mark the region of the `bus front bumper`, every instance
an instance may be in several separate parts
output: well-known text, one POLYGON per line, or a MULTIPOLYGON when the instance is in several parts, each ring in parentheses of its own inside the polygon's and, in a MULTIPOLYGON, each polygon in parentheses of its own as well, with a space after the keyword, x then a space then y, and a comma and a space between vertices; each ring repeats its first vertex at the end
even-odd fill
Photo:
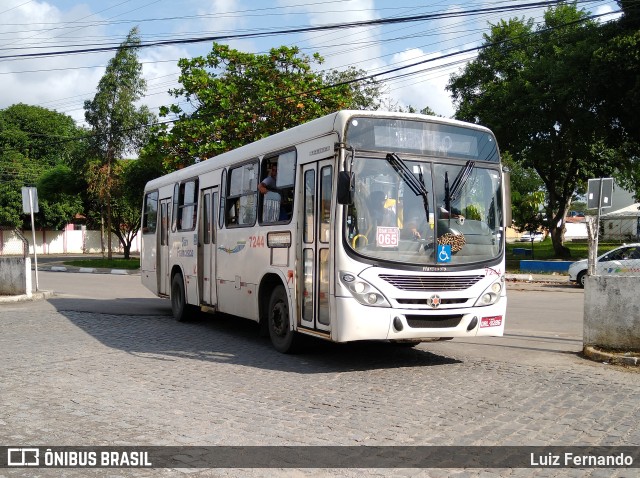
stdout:
POLYGON ((336 297, 337 318, 332 325, 332 340, 339 342, 362 340, 408 340, 485 336, 502 336, 504 332, 506 304, 506 297, 501 297, 496 304, 484 307, 451 309, 394 309, 363 306, 352 298, 336 297))

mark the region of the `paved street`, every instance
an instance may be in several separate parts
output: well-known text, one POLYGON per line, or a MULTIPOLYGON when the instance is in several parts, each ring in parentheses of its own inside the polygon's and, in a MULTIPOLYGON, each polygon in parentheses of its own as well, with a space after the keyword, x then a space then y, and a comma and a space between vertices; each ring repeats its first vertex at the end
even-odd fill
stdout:
MULTIPOLYGON (((381 343, 344 344, 314 343, 307 353, 291 356, 276 353, 267 338, 258 337, 256 324, 223 316, 190 323, 177 323, 170 317, 169 302, 154 297, 140 285, 140 277, 43 272, 40 276, 41 289, 54 289, 57 295, 46 301, 0 304, 0 391, 0 444, 16 446, 41 445, 631 445, 640 445, 640 372, 580 359, 582 290, 558 285, 510 285, 507 331, 505 338, 427 343, 412 350, 381 343)), ((191 476, 313 476, 518 476, 635 476, 636 470, 521 469, 457 470, 321 470, 200 469, 110 470, 22 470, 0 470, 0 476, 191 476)))

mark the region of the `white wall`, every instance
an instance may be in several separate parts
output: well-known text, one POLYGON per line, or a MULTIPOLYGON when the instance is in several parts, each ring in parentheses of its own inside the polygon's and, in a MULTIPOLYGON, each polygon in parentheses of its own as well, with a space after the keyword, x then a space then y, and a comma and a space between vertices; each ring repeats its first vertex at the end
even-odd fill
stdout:
MULTIPOLYGON (((67 254, 98 253, 102 252, 100 231, 74 230, 66 230, 62 231, 35 231, 37 255, 52 254, 67 254)), ((0 255, 22 255, 22 243, 12 231, 0 231, 0 255)), ((123 249, 117 237, 112 234, 112 252, 122 253, 123 249)), ((23 234, 29 243, 29 253, 33 254, 33 236, 31 230, 23 230, 23 234)), ((132 241, 131 253, 140 253, 140 232, 132 241)), ((107 239, 105 235, 104 246, 105 252, 107 247, 107 239)))

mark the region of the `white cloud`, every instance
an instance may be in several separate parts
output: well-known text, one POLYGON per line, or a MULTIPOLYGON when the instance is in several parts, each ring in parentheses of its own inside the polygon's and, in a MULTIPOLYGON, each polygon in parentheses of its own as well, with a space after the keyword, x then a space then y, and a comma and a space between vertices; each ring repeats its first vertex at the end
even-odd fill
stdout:
POLYGON ((169 47, 157 48, 146 50, 142 49, 139 55, 139 60, 143 65, 143 75, 147 82, 147 96, 141 101, 146 105, 157 115, 160 106, 167 106, 180 101, 167 92, 171 89, 177 88, 181 86, 178 80, 180 74, 180 70, 177 63, 174 59, 190 57, 189 53, 184 49, 171 46, 169 47), (170 61, 163 61, 168 58, 173 59, 170 61))
POLYGON ((394 67, 405 66, 421 62, 425 63, 407 68, 397 74, 415 73, 404 78, 399 78, 388 82, 390 89, 389 93, 391 98, 398 101, 405 107, 410 105, 419 110, 427 106, 437 114, 448 117, 454 115, 454 110, 450 96, 445 89, 451 73, 459 68, 459 66, 444 67, 452 59, 432 60, 441 56, 442 52, 433 52, 427 53, 419 49, 409 49, 394 55, 392 60, 394 67))
MULTIPOLYGON (((3 86, 0 90, 0 108, 5 108, 19 102, 38 105, 71 115, 76 121, 82 121, 84 116, 82 105, 84 100, 92 98, 97 84, 104 70, 100 68, 86 68, 90 66, 106 65, 109 55, 97 54, 95 55, 70 55, 30 59, 3 60, 0 64, 0 76, 3 86)), ((81 35, 85 38, 105 37, 101 27, 84 27, 81 32, 65 28, 65 23, 91 15, 86 6, 80 5, 67 12, 63 12, 48 3, 33 1, 5 12, 0 27, 0 37, 5 48, 4 55, 36 53, 46 51, 37 47, 50 46, 53 51, 66 50, 70 48, 64 45, 74 41, 71 37, 81 35)))
MULTIPOLYGON (((381 66, 383 63, 378 59, 382 53, 379 27, 363 27, 340 30, 333 30, 307 33, 303 35, 303 41, 297 42, 298 46, 311 48, 312 52, 319 51, 326 60, 322 68, 333 69, 345 69, 351 66, 367 70, 381 66)), ((300 6, 299 0, 279 0, 278 5, 288 7, 288 13, 301 12, 305 14, 306 22, 302 23, 299 16, 294 17, 298 20, 293 22, 301 27, 365 21, 380 18, 375 9, 375 2, 371 0, 357 0, 300 6)))

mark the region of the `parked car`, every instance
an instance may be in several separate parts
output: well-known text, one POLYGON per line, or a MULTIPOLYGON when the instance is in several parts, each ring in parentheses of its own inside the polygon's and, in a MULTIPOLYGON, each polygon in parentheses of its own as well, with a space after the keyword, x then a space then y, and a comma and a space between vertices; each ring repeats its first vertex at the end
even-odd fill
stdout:
POLYGON ((530 233, 532 232, 526 232, 517 240, 520 242, 542 242, 544 239, 544 233, 535 231, 537 232, 530 233))
MULTIPOLYGON (((621 246, 597 257, 596 270, 597 275, 623 275, 633 273, 640 276, 640 243, 634 243, 621 246)), ((578 286, 583 287, 588 267, 587 258, 573 263, 568 268, 570 282, 576 282, 578 286)))

